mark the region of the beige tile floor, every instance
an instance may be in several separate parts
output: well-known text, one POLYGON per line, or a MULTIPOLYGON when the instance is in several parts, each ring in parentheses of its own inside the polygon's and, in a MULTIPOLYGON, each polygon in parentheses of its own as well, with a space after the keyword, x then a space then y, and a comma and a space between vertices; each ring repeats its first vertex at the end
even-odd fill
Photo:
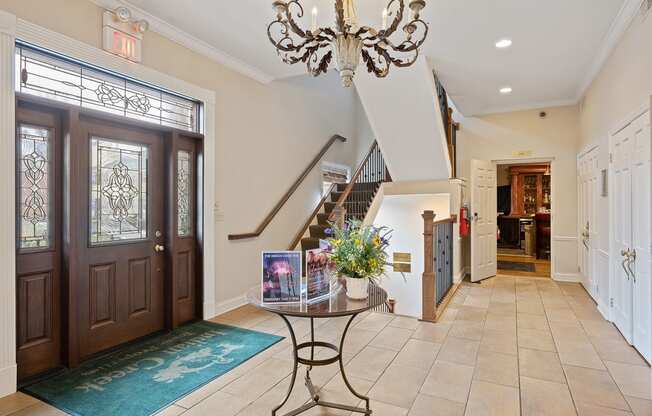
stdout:
MULTIPOLYGON (((372 408, 376 416, 441 416, 445 415, 488 416, 526 415, 531 416, 599 416, 652 415, 650 369, 613 326, 603 320, 585 291, 577 284, 557 283, 549 279, 499 276, 477 285, 463 284, 439 324, 422 323, 414 319, 375 313, 362 314, 351 328, 344 352, 349 379, 358 391, 372 397, 372 408)), ((167 416, 265 416, 270 414, 270 409, 284 397, 291 371, 291 356, 288 341, 285 340, 234 370, 178 401, 160 414, 167 416)), ((244 307, 219 317, 217 321, 257 330, 287 335, 283 322, 272 315, 249 307, 244 307)), ((359 403, 346 389, 335 366, 313 370, 313 379, 324 399, 353 404, 359 403)), ((58 410, 22 394, 0 399, 0 416, 41 416, 62 415, 58 410)), ((317 335, 321 340, 336 340, 345 323, 342 319, 318 321, 317 335)), ((285 411, 304 403, 309 397, 300 379, 285 411)), ((309 329, 307 321, 295 320, 294 325, 304 339, 309 329)), ((314 409, 307 415, 347 415, 340 411, 314 409)))

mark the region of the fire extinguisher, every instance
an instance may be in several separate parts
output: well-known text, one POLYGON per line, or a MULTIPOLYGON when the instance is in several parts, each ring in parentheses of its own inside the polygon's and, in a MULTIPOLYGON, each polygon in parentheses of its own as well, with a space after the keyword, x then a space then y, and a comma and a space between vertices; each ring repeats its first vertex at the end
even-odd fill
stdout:
POLYGON ((460 209, 460 216, 459 214, 460 222, 460 236, 465 237, 469 235, 470 227, 470 220, 468 216, 468 207, 464 204, 460 209))

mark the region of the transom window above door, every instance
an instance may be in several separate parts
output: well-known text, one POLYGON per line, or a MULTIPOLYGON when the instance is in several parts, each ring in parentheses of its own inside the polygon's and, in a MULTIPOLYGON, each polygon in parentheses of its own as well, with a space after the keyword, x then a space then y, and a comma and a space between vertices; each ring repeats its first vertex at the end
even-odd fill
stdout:
POLYGON ((16 92, 34 95, 90 109, 109 113, 187 131, 201 133, 201 103, 195 100, 165 91, 108 71, 65 57, 39 49, 30 45, 18 42, 16 46, 15 60, 16 74, 16 92))

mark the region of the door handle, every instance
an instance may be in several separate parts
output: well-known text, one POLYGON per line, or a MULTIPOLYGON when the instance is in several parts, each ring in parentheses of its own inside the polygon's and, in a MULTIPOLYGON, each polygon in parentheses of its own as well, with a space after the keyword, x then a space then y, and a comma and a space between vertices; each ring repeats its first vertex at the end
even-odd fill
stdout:
POLYGON ((582 242, 586 249, 587 249, 591 248, 589 247, 587 242, 586 237, 582 239, 582 242))
POLYGON ((634 282, 635 284, 636 282, 636 277, 630 265, 636 261, 636 251, 635 249, 630 252, 628 257, 627 268, 634 282))
POLYGON ((164 252, 165 251, 165 247, 163 245, 157 244, 154 247, 154 251, 158 253, 164 252))
POLYGON ((628 269, 625 264, 629 259, 629 250, 621 250, 621 255, 623 258, 622 263, 621 261, 621 266, 625 272, 628 281, 630 278, 629 270, 628 269))

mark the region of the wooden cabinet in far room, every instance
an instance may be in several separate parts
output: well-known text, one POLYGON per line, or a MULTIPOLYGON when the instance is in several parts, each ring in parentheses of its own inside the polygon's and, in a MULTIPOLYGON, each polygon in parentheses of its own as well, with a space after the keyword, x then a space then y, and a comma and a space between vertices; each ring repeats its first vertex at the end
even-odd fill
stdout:
POLYGON ((509 171, 511 183, 511 215, 518 215, 535 214, 539 212, 549 212, 551 204, 550 164, 541 164, 539 165, 522 165, 510 166, 509 171))

